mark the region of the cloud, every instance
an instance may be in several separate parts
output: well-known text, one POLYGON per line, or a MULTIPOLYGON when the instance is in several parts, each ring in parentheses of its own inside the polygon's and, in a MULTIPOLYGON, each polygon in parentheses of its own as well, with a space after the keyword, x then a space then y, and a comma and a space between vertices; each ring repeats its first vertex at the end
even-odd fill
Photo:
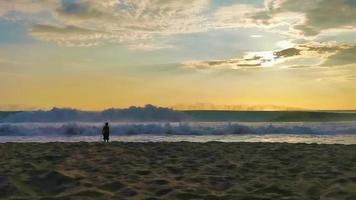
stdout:
POLYGON ((237 4, 221 8, 216 12, 217 14, 218 22, 226 27, 231 27, 254 26, 268 28, 283 25, 288 25, 294 34, 297 33, 307 36, 315 36, 325 31, 336 30, 356 30, 356 2, 352 0, 273 0, 265 0, 265 7, 260 7, 249 5, 237 4))
POLYGON ((32 26, 31 33, 37 39, 56 43, 65 46, 91 46, 109 42, 126 45, 130 48, 153 49, 172 47, 166 42, 170 35, 201 32, 212 30, 234 28, 257 27, 295 38, 302 36, 311 38, 325 32, 339 30, 356 30, 356 4, 354 0, 265 0, 263 5, 258 5, 238 3, 232 5, 215 8, 211 7, 211 0, 142 0, 138 1, 124 0, 51 0, 45 1, 17 0, 7 1, 1 1, 0 12, 0 17, 13 20, 27 21, 32 26))
POLYGON ((58 5, 59 1, 55 1, 51 0, 47 1, 36 1, 16 0, 2 0, 1 2, 0 11, 0 15, 3 16, 8 14, 13 11, 25 13, 33 13, 40 12, 45 10, 52 9, 57 5, 58 5))
POLYGON ((300 1, 286 0, 277 8, 278 12, 286 12, 286 11, 303 13, 305 16, 305 21, 301 23, 294 26, 295 30, 300 30, 304 35, 309 36, 313 36, 325 31, 333 29, 352 29, 356 27, 356 2, 352 0, 308 0, 300 1))
POLYGON ((224 110, 224 111, 228 110, 251 111, 255 110, 258 111, 264 110, 268 111, 279 110, 303 110, 302 108, 298 108, 285 106, 271 105, 246 105, 240 104, 242 105, 237 104, 233 105, 222 105, 207 103, 197 103, 193 104, 181 104, 173 105, 172 108, 176 110, 224 110))
POLYGON ((38 110, 39 108, 37 107, 25 105, 15 104, 0 104, 0 111, 25 111, 38 110))
POLYGON ((0 53, 0 72, 2 69, 11 68, 13 69, 17 67, 15 66, 26 65, 26 63, 11 59, 4 55, 1 55, 0 53))
POLYGON ((152 49, 170 46, 156 41, 157 38, 177 34, 199 32, 206 30, 207 23, 202 23, 206 20, 202 13, 209 5, 209 0, 182 0, 178 1, 170 0, 165 1, 159 0, 143 0, 139 1, 121 0, 103 0, 99 1, 93 0, 63 0, 39 1, 24 1, 17 0, 13 1, 5 1, 0 10, 0 16, 9 17, 13 12, 31 15, 34 13, 47 13, 53 18, 49 23, 43 24, 35 23, 30 32, 36 39, 53 42, 66 46, 88 46, 97 45, 105 42, 120 43, 125 44, 130 47, 145 48, 152 49))
POLYGON ((97 41, 98 39, 102 39, 105 37, 105 33, 86 29, 73 26, 59 27, 47 25, 37 25, 32 29, 31 34, 37 38, 46 41, 55 42, 60 45, 67 46, 94 46, 98 44, 97 41))
POLYGON ((291 57, 300 55, 302 50, 297 48, 289 48, 287 49, 282 49, 284 50, 274 52, 274 54, 276 57, 277 58, 291 57))
POLYGON ((214 18, 213 16, 215 26, 219 28, 231 28, 238 27, 259 26, 268 25, 266 22, 270 19, 271 19, 267 12, 266 13, 264 8, 260 8, 252 5, 244 4, 234 4, 236 5, 232 5, 219 8, 214 14, 214 18))
POLYGON ((273 61, 273 52, 247 52, 243 57, 223 60, 219 60, 199 61, 187 61, 182 63, 185 68, 201 70, 214 69, 232 69, 236 70, 241 69, 256 69, 269 66, 271 64, 269 63, 273 61))
POLYGON ((322 64, 325 66, 333 66, 352 65, 356 65, 356 45, 352 46, 351 46, 348 48, 341 49, 336 53, 330 56, 326 62, 322 64))
POLYGON ((346 76, 345 79, 348 81, 355 81, 356 79, 356 75, 348 75, 350 76, 346 76))
POLYGON ((356 45, 325 43, 306 43, 304 44, 300 44, 293 47, 275 51, 255 52, 248 52, 242 57, 230 59, 220 60, 196 61, 191 61, 183 62, 182 65, 187 68, 200 70, 213 69, 219 69, 223 68, 228 69, 250 69, 274 67, 293 69, 304 69, 312 67, 331 67, 340 66, 348 64, 356 64, 356 59, 354 55, 356 54, 356 45))
MULTIPOLYGON (((279 60, 275 66, 276 67, 295 69, 303 69, 313 67, 331 67, 340 66, 344 64, 340 62, 336 62, 336 57, 347 54, 349 58, 349 63, 356 63, 356 59, 352 59, 351 56, 353 50, 356 46, 349 44, 325 43, 310 42, 308 43, 295 45, 294 47, 281 50, 277 51, 274 51, 275 58, 273 59, 279 60)), ((348 62, 345 59, 344 62, 348 62)))

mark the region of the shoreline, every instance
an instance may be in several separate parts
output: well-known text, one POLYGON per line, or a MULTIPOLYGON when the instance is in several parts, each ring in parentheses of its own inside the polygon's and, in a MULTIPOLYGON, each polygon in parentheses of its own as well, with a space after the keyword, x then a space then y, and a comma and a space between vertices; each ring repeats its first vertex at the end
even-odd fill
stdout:
POLYGON ((311 142, 313 143, 297 142, 293 143, 289 142, 243 142, 245 141, 237 142, 213 141, 200 142, 192 141, 155 141, 139 142, 133 141, 135 142, 129 141, 110 141, 107 143, 102 142, 104 141, 75 141, 71 142, 63 141, 50 141, 48 142, 0 142, 0 145, 13 144, 25 145, 27 144, 32 145, 41 144, 45 145, 50 144, 62 144, 66 145, 73 144, 83 144, 108 145, 113 144, 111 145, 126 144, 140 144, 144 145, 151 144, 165 144, 163 145, 172 144, 208 144, 212 143, 223 144, 229 144, 234 145, 245 144, 258 145, 262 144, 275 145, 284 145, 282 144, 291 145, 309 145, 332 146, 336 145, 337 146, 341 145, 342 146, 355 146, 356 148, 356 144, 351 144, 335 143, 329 144, 331 143, 317 143, 311 142))
MULTIPOLYGON (((144 134, 140 135, 112 135, 110 138, 110 142, 132 142, 137 143, 158 142, 193 142, 197 143, 216 142, 232 143, 239 142, 244 142, 253 143, 257 142, 276 143, 285 143, 296 144, 300 143, 305 144, 342 144, 349 145, 356 144, 356 134, 350 134, 317 135, 313 134, 237 134, 215 135, 171 135, 163 134, 159 135, 144 134)), ((97 135, 95 136, 74 136, 54 135, 49 136, 0 136, 0 144, 9 142, 16 143, 30 143, 67 142, 71 143, 80 142, 102 142, 102 137, 97 135)))

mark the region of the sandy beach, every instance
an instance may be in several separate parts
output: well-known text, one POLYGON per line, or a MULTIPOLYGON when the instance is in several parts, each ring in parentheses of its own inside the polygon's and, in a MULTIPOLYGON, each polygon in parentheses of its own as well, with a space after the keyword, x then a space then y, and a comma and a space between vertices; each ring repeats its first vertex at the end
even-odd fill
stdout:
POLYGON ((99 143, 10 143, 0 144, 0 199, 135 199, 225 199, 258 200, 277 199, 300 200, 315 199, 336 200, 340 199, 351 200, 356 199, 356 145, 326 145, 304 144, 268 143, 221 143, 217 142, 199 143, 180 142, 176 143, 125 143, 115 142, 107 144, 99 143))

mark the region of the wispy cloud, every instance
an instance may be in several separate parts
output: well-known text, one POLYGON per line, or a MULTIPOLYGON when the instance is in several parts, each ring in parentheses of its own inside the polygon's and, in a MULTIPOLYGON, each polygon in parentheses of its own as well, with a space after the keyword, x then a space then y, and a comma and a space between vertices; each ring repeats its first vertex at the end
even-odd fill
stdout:
POLYGON ((164 47, 168 46, 159 41, 154 40, 158 37, 184 33, 200 32, 206 29, 205 17, 201 14, 209 5, 209 0, 189 0, 176 1, 144 0, 140 1, 120 0, 116 1, 108 0, 97 1, 89 0, 67 1, 54 0, 46 2, 32 1, 5 1, 0 12, 3 17, 8 17, 14 12, 26 14, 31 14, 41 12, 49 13, 53 19, 50 24, 34 24, 31 33, 35 38, 46 41, 55 42, 61 45, 68 46, 90 46, 97 45, 104 42, 123 43, 132 48, 145 48, 150 49, 164 47), (155 43, 158 46, 154 47, 155 43))
POLYGON ((306 109, 291 107, 286 106, 270 105, 219 105, 208 103, 198 103, 194 104, 179 104, 171 106, 173 109, 180 110, 225 110, 245 111, 269 111, 294 110, 304 110, 306 109))
POLYGON ((73 26, 59 27, 47 25, 36 25, 31 32, 33 36, 42 40, 46 41, 55 42, 60 45, 67 46, 93 46, 98 45, 98 40, 103 38, 105 34, 104 32, 90 30, 73 26))
POLYGON ((40 108, 33 106, 24 105, 16 104, 0 104, 0 111, 26 111, 37 110, 40 108))
POLYGON ((351 75, 344 77, 347 79, 345 80, 352 81, 356 81, 356 75, 351 75))
MULTIPOLYGON (((15 20, 31 20, 31 33, 36 39, 57 43, 64 46, 91 46, 106 43, 118 43, 126 45, 130 48, 153 49, 171 47, 172 45, 160 39, 179 34, 202 32, 212 30, 233 28, 256 27, 294 38, 302 37, 314 41, 317 36, 328 31, 347 30, 356 31, 356 2, 351 0, 265 0, 263 5, 244 4, 238 2, 234 4, 212 9, 210 0, 182 0, 178 1, 172 0, 142 0, 138 1, 124 0, 72 0, 68 1, 64 0, 32 1, 28 0, 0 1, 0 17, 15 20), (44 13, 51 17, 45 19, 39 17, 36 20, 30 17, 35 13, 39 14, 44 13)), ((257 34, 250 37, 259 37, 257 34)))
POLYGON ((289 28, 285 34, 304 36, 316 36, 323 32, 339 30, 342 31, 348 30, 355 31, 356 27, 356 3, 352 0, 297 0, 265 0, 264 8, 250 5, 239 4, 239 3, 221 8, 216 12, 217 24, 223 27, 234 27, 255 26, 265 28, 272 28, 278 26, 288 26, 289 28))

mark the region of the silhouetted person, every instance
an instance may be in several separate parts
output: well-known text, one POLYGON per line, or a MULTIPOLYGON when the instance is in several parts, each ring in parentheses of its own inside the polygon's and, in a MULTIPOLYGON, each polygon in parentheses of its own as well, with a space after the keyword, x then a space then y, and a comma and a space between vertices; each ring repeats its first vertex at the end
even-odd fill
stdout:
POLYGON ((109 124, 106 122, 102 130, 102 134, 103 136, 104 142, 109 142, 109 137, 110 133, 109 124))

